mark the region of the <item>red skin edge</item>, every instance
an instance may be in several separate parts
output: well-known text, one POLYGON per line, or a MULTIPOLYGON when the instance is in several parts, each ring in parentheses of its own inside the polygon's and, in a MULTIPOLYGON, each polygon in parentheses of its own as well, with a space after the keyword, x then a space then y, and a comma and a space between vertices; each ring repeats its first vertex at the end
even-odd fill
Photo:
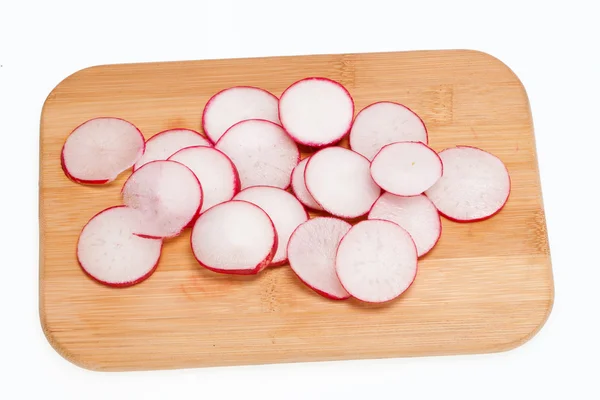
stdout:
MULTIPOLYGON (((443 175, 444 168, 443 163, 438 153, 426 144, 422 142, 414 141, 406 141, 402 142, 396 142, 385 145, 377 152, 372 161, 369 162, 371 166, 373 162, 382 151, 389 146, 398 143, 414 143, 425 147, 429 150, 434 154, 435 154, 439 161, 440 165, 440 171, 438 179, 443 175)), ((419 193, 406 195, 406 194, 395 193, 388 190, 386 191, 390 193, 399 196, 408 197, 413 196, 417 196, 424 193, 423 192, 419 193)), ((369 170, 371 177, 376 184, 381 187, 374 178, 371 167, 369 170)), ((384 191, 386 189, 380 188, 384 191)))
MULTIPOLYGON (((274 125, 278 128, 283 129, 281 126, 271 121, 263 119, 249 119, 241 121, 234 124, 229 128, 225 131, 218 141, 214 145, 216 149, 220 142, 231 129, 236 126, 243 123, 250 121, 259 121, 268 123, 274 125)), ((296 143, 292 141, 295 145, 297 156, 296 167, 301 159, 301 155, 296 143)), ((289 182, 285 187, 280 188, 286 190, 290 187, 291 183, 291 173, 290 176, 289 182)), ((287 134, 284 129, 283 132, 287 134)), ((239 175, 238 178, 239 180, 239 175)))
MULTIPOLYGON (((76 183, 81 184, 96 185, 100 185, 108 183, 112 181, 111 179, 97 180, 86 180, 77 178, 70 174, 66 166, 64 158, 64 150, 66 143, 66 139, 61 150, 61 167, 65 175, 71 180, 76 183)), ((88 120, 80 124, 75 128, 73 129, 69 135, 86 123, 94 120, 101 119, 114 119, 123 121, 133 126, 137 130, 141 137, 143 142, 142 151, 139 158, 133 163, 132 168, 139 159, 144 154, 146 146, 145 138, 139 128, 132 123, 122 118, 114 117, 96 117, 88 120)), ((126 170, 121 171, 118 175, 126 170)))
MULTIPOLYGON (((422 194, 426 199, 438 213, 438 220, 439 230, 438 235, 435 241, 431 247, 425 251, 421 255, 417 255, 419 259, 431 251, 439 241, 441 237, 442 233, 443 226, 440 218, 439 217, 440 213, 439 212, 431 200, 424 194, 422 194)), ((385 193, 384 191, 373 205, 369 211, 367 218, 367 219, 372 220, 377 220, 382 218, 370 218, 370 215, 373 209, 381 198, 385 193)), ((400 197, 404 197, 402 196, 397 196, 400 197)), ((418 254, 418 250, 417 253, 418 254)))
MULTIPOLYGON (((180 130, 184 130, 192 132, 200 136, 208 141, 211 146, 213 145, 211 140, 195 130, 187 128, 171 128, 159 132, 154 135, 147 140, 145 144, 153 139, 158 136, 161 135, 168 133, 171 131, 180 130)), ((134 172, 138 169, 142 167, 141 166, 136 168, 135 163, 132 169, 132 172, 134 172)), ((159 160, 152 160, 155 161, 161 161, 159 160)))
MULTIPOLYGON (((361 217, 369 213, 375 202, 364 212, 359 215, 354 216, 340 215, 333 212, 325 208, 315 197, 310 189, 309 185, 307 183, 306 177, 306 173, 308 170, 310 164, 314 157, 318 152, 311 156, 306 166, 304 173, 304 181, 308 191, 311 195, 317 204, 318 204, 322 207, 324 211, 329 213, 337 217, 342 218, 352 219, 361 217)), ((349 149, 344 149, 354 153, 358 155, 363 158, 370 164, 369 160, 361 154, 349 149)), ((378 198, 381 196, 381 188, 380 191, 380 195, 378 198)), ((325 148, 321 150, 326 150, 325 148)))
MULTIPOLYGON (((325 210, 315 208, 303 202, 296 194, 296 190, 294 187, 293 183, 293 179, 294 173, 298 165, 297 165, 292 172, 291 177, 292 178, 291 181, 290 185, 296 197, 301 204, 303 204, 304 207, 315 211, 323 211, 325 210)), ((303 181, 305 181, 304 177, 304 173, 303 176, 303 181)), ((310 156, 306 157, 308 158, 312 157, 310 156)))
MULTIPOLYGON (((194 227, 190 236, 190 246, 192 249, 192 253, 198 264, 211 271, 224 274, 233 275, 256 275, 268 266, 271 262, 274 256, 278 246, 278 239, 274 225, 269 217, 270 222, 274 232, 273 239, 273 244, 270 251, 262 261, 253 268, 247 269, 228 270, 211 267, 200 261, 193 250, 193 244, 192 240, 194 227)), ((261 210, 268 217, 265 211, 261 208, 252 203, 241 200, 232 200, 227 203, 234 202, 243 202, 251 205, 261 210)), ((226 203, 221 203, 210 208, 212 209, 226 203)))
POLYGON ((351 101, 352 105, 352 115, 354 115, 355 107, 354 99, 350 93, 341 83, 326 77, 308 77, 299 80, 293 83, 287 88, 284 91, 280 97, 280 100, 278 106, 278 114, 281 125, 288 135, 296 142, 309 147, 318 148, 322 148, 338 142, 350 133, 354 119, 352 118, 346 131, 337 138, 327 143, 319 143, 303 141, 301 140, 285 126, 284 118, 282 118, 280 106, 281 102, 287 91, 297 84, 304 81, 311 80, 326 81, 338 86, 344 90, 351 101))
POLYGON ((202 187, 199 181, 193 172, 186 166, 176 161, 168 160, 155 160, 145 164, 132 173, 127 179, 123 185, 120 192, 121 196, 122 196, 124 189, 129 181, 133 177, 135 172, 142 170, 146 166, 154 163, 167 161, 171 162, 176 163, 185 167, 194 177, 197 183, 200 190, 200 202, 199 206, 189 222, 178 232, 172 235, 161 237, 150 235, 133 233, 133 234, 142 238, 153 239, 169 239, 180 235, 182 231, 191 226, 199 216, 202 206, 204 198, 203 191, 202 187))
POLYGON ((273 262, 268 265, 268 267, 280 267, 286 265, 288 261, 287 257, 286 259, 278 262, 273 262))
MULTIPOLYGON (((230 87, 221 90, 212 96, 207 103, 203 111, 201 121, 202 129, 206 135, 206 136, 215 146, 218 141, 213 140, 211 135, 208 131, 205 126, 205 119, 206 113, 214 99, 225 91, 230 90, 236 88, 243 88, 256 89, 266 93, 274 98, 278 101, 280 100, 272 93, 264 89, 257 87, 245 85, 240 85, 236 86, 230 87)), ((223 134, 229 129, 228 128, 223 134)))
MULTIPOLYGON (((294 273, 297 278, 306 286, 318 294, 328 299, 333 300, 343 300, 350 299, 351 295, 340 297, 335 296, 328 293, 320 290, 314 287, 301 278, 295 271, 293 267, 290 262, 290 267, 294 273)), ((344 221, 339 218, 333 217, 326 216, 322 217, 318 217, 314 218, 340 220, 344 222, 351 227, 352 225, 344 221)), ((292 238, 300 226, 297 226, 290 236, 290 240, 287 247, 286 252, 287 252, 289 248, 289 244, 292 238)))
MULTIPOLYGON (((226 154, 219 150, 213 147, 208 147, 211 149, 218 152, 224 156, 229 163, 234 176, 233 186, 234 188, 230 200, 240 191, 240 180, 239 175, 237 169, 231 160, 226 154)), ((205 146, 189 146, 181 149, 176 152, 167 159, 167 161, 175 161, 170 159, 180 152, 187 149, 204 148, 208 148, 205 146)), ((198 214, 188 225, 188 228, 192 226, 197 218, 201 213, 201 209, 200 207, 198 214)))
MULTIPOLYGON (((496 211, 491 214, 487 216, 482 217, 473 219, 458 219, 450 216, 444 213, 438 209, 438 212, 445 218, 451 221, 459 223, 466 223, 479 222, 484 221, 500 213, 508 201, 512 188, 512 181, 508 169, 502 160, 492 154, 481 149, 473 146, 463 145, 458 145, 453 148, 469 148, 485 152, 498 159, 503 165, 507 173, 508 178, 509 182, 508 194, 504 202, 496 211)), ((439 152, 440 153, 447 150, 454 149, 452 148, 447 148, 439 152)))
MULTIPOLYGON (((269 267, 277 267, 285 265, 288 261, 287 256, 286 258, 282 260, 277 262, 273 262, 269 264, 269 267)), ((303 204, 296 196, 292 195, 296 200, 302 208, 305 213, 306 219, 304 222, 309 221, 310 217, 306 209, 303 204)), ((270 188, 270 189, 274 188, 266 185, 256 185, 258 186, 254 186, 244 189, 244 190, 252 188, 270 188)), ((287 253, 287 247, 286 249, 286 255, 287 253)), ((284 191, 286 190, 282 189, 280 189, 284 191)), ((289 245, 289 240, 288 243, 289 245)))
MULTIPOLYGON (((358 118, 361 113, 370 107, 381 103, 392 104, 394 104, 402 107, 406 109, 416 116, 421 122, 425 130, 426 137, 426 141, 425 145, 429 143, 429 135, 427 127, 422 118, 415 112, 410 108, 400 103, 391 101, 379 101, 368 105, 361 110, 357 115, 355 119, 358 118)), ((350 134, 349 139, 349 145, 351 149, 352 147, 352 134, 350 134)))
MULTIPOLYGON (((149 272, 137 279, 133 281, 120 283, 111 283, 100 280, 90 274, 85 268, 80 261, 78 255, 77 257, 78 264, 83 272, 90 278, 94 281, 108 287, 117 288, 124 288, 136 285, 136 284, 140 283, 150 277, 156 270, 159 264, 160 260, 160 255, 159 258, 153 267, 149 272)), ((84 226, 81 231, 87 226, 92 219, 106 211, 116 208, 124 208, 127 206, 121 205, 109 207, 95 214, 84 226)), ((162 254, 163 243, 161 240, 161 245, 160 254, 162 254)), ((79 239, 78 237, 76 248, 78 247, 79 239)))
MULTIPOLYGON (((353 226, 356 226, 363 222, 370 221, 380 221, 392 224, 398 227, 404 231, 411 239, 411 241, 415 250, 416 260, 416 265, 415 272, 411 281, 408 285, 404 290, 394 297, 383 301, 373 301, 365 300, 355 296, 354 297, 358 300, 365 303, 374 304, 381 304, 388 303, 396 299, 406 292, 410 288, 414 282, 418 273, 419 268, 418 259, 418 252, 416 246, 412 237, 406 230, 399 225, 393 222, 385 220, 379 219, 372 219, 368 220, 362 221, 353 226)), ((346 233, 341 239, 336 252, 336 261, 340 246, 343 240, 347 237, 348 233, 346 233)), ((350 293, 344 285, 342 280, 337 275, 339 279, 342 286, 346 291, 350 293)), ((336 264, 336 275, 338 273, 337 266, 337 261, 336 264)))

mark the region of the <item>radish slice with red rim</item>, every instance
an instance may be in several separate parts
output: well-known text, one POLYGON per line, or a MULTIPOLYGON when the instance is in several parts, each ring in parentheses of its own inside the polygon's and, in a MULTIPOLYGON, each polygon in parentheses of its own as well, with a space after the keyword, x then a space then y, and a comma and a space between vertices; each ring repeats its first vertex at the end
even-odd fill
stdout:
POLYGON ((93 279, 105 285, 116 287, 125 287, 134 285, 146 279, 155 271, 160 258, 162 247, 162 240, 143 238, 133 234, 142 223, 143 217, 139 211, 125 206, 116 206, 104 210, 92 217, 82 230, 77 243, 77 259, 84 272, 93 279))
POLYGON ((300 155, 297 145, 285 132, 280 126, 269 121, 263 120, 247 120, 238 123, 231 127, 220 139, 214 147, 226 154, 232 160, 238 171, 242 189, 253 186, 271 186, 285 189, 289 187, 291 180, 291 173, 299 161, 300 155))
POLYGON ((432 186, 442 176, 443 170, 442 162, 437 153, 422 142, 397 142, 383 147, 372 160, 370 168, 371 175, 376 183, 385 191, 402 196, 415 196, 421 194, 432 186))
POLYGON ((152 161, 162 160, 166 160, 176 152, 184 148, 194 146, 213 146, 207 139, 197 132, 189 129, 170 129, 156 134, 146 141, 146 149, 143 155, 134 167, 134 171, 138 169, 142 166, 152 161))
POLYGON ((201 265, 214 272, 243 275, 252 275, 257 274, 270 264, 277 249, 277 235, 271 219, 260 207, 246 201, 232 200, 212 207, 200 216, 195 223, 191 235, 191 245, 194 256, 201 265))
POLYGON ((296 82, 286 89, 281 96, 279 103, 279 116, 283 127, 296 142, 310 147, 323 147, 334 143, 340 140, 349 132, 354 114, 354 103, 351 95, 343 85, 330 79, 318 77, 309 77, 296 82))
POLYGON ((121 173, 130 168, 143 156, 145 147, 144 137, 137 127, 127 121, 117 118, 101 117, 89 120, 80 125, 71 132, 64 143, 61 154, 61 165, 65 174, 75 182, 85 184, 104 184, 114 181, 121 173))
POLYGON ((158 160, 144 165, 133 173, 125 183, 122 189, 123 203, 142 212, 145 218, 145 223, 136 234, 144 237, 161 238, 170 238, 179 235, 181 231, 192 223, 198 215, 202 205, 203 197, 201 185, 192 171, 182 164, 174 161, 158 160))
POLYGON ((255 186, 243 190, 234 197, 234 200, 241 200, 249 202, 256 205, 266 212, 273 222, 278 238, 278 246, 271 264, 273 266, 283 265, 287 260, 287 247, 290 235, 300 224, 308 220, 308 214, 297 198, 288 192, 279 188, 263 186, 255 186))
POLYGON ((425 255, 436 245, 441 235, 442 228, 440 216, 435 206, 425 195, 421 195, 408 197, 397 196, 390 193, 385 193, 375 202, 367 218, 374 219, 387 220, 396 223, 406 230, 411 236, 414 241, 417 248, 418 257, 425 255))
POLYGON ((307 189, 315 200, 326 211, 336 216, 346 218, 355 218, 366 214, 380 195, 382 191, 373 180, 369 171, 369 161, 359 154, 341 147, 330 147, 321 150, 312 155, 306 166, 305 175, 305 181, 307 189))
POLYGON ((341 284, 336 274, 335 265, 336 252, 341 239, 352 228, 349 223, 340 219, 329 217, 316 217, 300 225, 291 235, 288 246, 288 255, 291 268, 301 281, 320 295, 331 299, 340 300, 350 298, 349 294, 341 284))
POLYGON ((417 270, 417 251, 413 240, 407 231, 393 222, 381 220, 364 220, 353 226, 341 240, 336 255, 336 271, 342 285, 352 296, 364 302, 379 303, 390 301, 398 297, 410 287, 416 276, 417 270))
POLYGON ((201 185, 203 194, 203 200, 202 207, 200 212, 203 212, 215 205, 232 199, 240 189, 240 182, 237 170, 229 158, 223 153, 215 148, 202 146, 194 146, 182 149, 171 156, 168 160, 179 162, 187 167, 195 174, 201 185))
POLYGON ((427 130, 423 121, 420 117, 411 110, 405 106, 397 103, 387 102, 377 102, 366 107, 358 113, 353 124, 349 137, 350 147, 355 151, 363 155, 371 161, 382 147, 395 142, 410 141, 418 141, 428 144, 427 130))
POLYGON ((471 222, 486 219, 496 214, 503 208, 509 197, 511 186, 508 170, 502 161, 497 157, 481 149, 465 146, 459 146, 443 150, 439 154, 444 166, 444 173, 437 183, 425 192, 441 214, 449 219, 460 222, 471 222))
POLYGON ((279 124, 278 109, 278 98, 266 90, 255 87, 243 86, 238 86, 222 90, 216 94, 210 99, 205 107, 202 118, 203 130, 215 144, 225 132, 232 126, 241 121, 251 119, 264 119, 279 124))
POLYGON ((299 162, 299 163, 294 169, 292 173, 292 179, 291 183, 292 189, 294 193, 298 200, 306 206, 314 210, 322 211, 323 209, 314 199, 306 187, 304 176, 306 166, 308 161, 311 157, 307 157, 299 162))

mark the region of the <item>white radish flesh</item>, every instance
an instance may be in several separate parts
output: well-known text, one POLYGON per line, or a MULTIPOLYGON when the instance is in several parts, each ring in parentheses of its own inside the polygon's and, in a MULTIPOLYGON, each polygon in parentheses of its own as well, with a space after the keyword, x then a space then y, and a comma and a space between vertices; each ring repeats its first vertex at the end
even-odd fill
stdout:
POLYGON ((201 185, 203 194, 203 201, 200 213, 205 211, 213 206, 232 199, 238 193, 240 186, 239 176, 235 167, 229 158, 223 153, 215 148, 202 146, 194 146, 182 149, 171 156, 168 160, 179 162, 187 167, 195 174, 201 185))
POLYGON ((134 167, 134 171, 146 164, 152 161, 161 160, 166 160, 176 152, 184 148, 192 146, 212 146, 208 140, 197 132, 189 129, 172 129, 158 133, 150 138, 146 143, 146 149, 144 154, 134 167))
POLYGON ((305 172, 305 181, 307 189, 318 204, 325 210, 333 215, 344 218, 355 218, 366 214, 380 195, 381 190, 372 179, 369 170, 369 161, 357 153, 341 147, 330 147, 321 150, 313 155, 307 164, 305 172))
POLYGON ((125 183, 122 190, 123 203, 142 212, 146 219, 146 224, 136 233, 143 237, 164 238, 169 238, 179 235, 183 229, 190 225, 198 215, 202 205, 203 197, 201 186, 198 180, 192 171, 182 164, 174 161, 159 160, 150 162, 134 172, 125 183))
POLYGON ((336 261, 336 272, 344 288, 354 297, 365 302, 377 303, 386 302, 396 298, 408 289, 416 277, 417 269, 417 251, 414 243, 408 232, 393 222, 381 220, 364 220, 353 226, 342 239, 337 250, 336 261))
POLYGON ((294 169, 292 173, 292 179, 291 183, 292 189, 295 195, 301 203, 310 208, 314 210, 318 210, 322 211, 323 209, 314 199, 306 187, 304 176, 306 166, 308 161, 311 157, 307 157, 299 162, 299 163, 294 169))
POLYGON ((313 147, 322 147, 337 142, 349 132, 354 114, 354 102, 349 92, 339 83, 326 78, 313 77, 300 80, 287 88, 281 96, 279 103, 279 115, 282 125, 297 143, 313 147))
POLYGON ((429 189, 425 193, 442 215, 454 221, 463 222, 479 221, 491 217, 500 211, 508 200, 511 188, 509 173, 503 162, 497 157, 476 147, 458 146, 444 150, 439 154, 444 166, 444 173, 435 185, 429 189))
POLYGON ((123 206, 116 206, 104 210, 92 217, 82 230, 77 243, 77 256, 79 264, 86 274, 95 280, 108 286, 121 287, 131 286, 141 282, 150 276, 154 271, 158 264, 162 248, 162 240, 142 238, 134 234, 136 228, 142 224, 143 217, 139 211, 123 206))
POLYGON ((232 274, 247 275, 257 274, 270 264, 277 248, 277 235, 271 219, 260 207, 246 201, 232 200, 215 206, 208 210, 199 217, 194 225, 191 236, 191 246, 195 257, 201 265, 215 272, 232 274))
POLYGON ((384 146, 372 160, 370 168, 371 174, 375 182, 385 191, 402 196, 415 196, 421 194, 432 186, 442 176, 443 170, 442 162, 437 153, 422 142, 398 142, 384 146))
POLYGON ((278 109, 278 99, 274 95, 267 91, 256 87, 240 86, 223 90, 216 94, 210 99, 205 107, 202 118, 203 130, 215 144, 225 132, 232 126, 241 121, 251 119, 264 119, 279 124, 278 109))
POLYGON ((418 141, 428 144, 428 139, 427 130, 424 123, 420 117, 408 108, 400 104, 389 102, 377 102, 366 107, 358 113, 353 124, 349 137, 350 148, 355 151, 363 155, 371 161, 382 147, 395 142, 408 141, 418 141))
POLYGON ((247 120, 238 123, 231 127, 220 139, 214 147, 226 154, 232 160, 238 171, 242 189, 253 186, 271 186, 285 189, 289 187, 291 180, 291 174, 294 168, 298 164, 300 155, 297 145, 285 132, 279 125, 265 120, 247 120))
POLYGON ((430 200, 424 195, 413 196, 409 197, 397 196, 390 193, 384 193, 376 202, 369 213, 368 218, 372 219, 387 220, 396 223, 406 230, 411 236, 415 243, 419 257, 428 253, 437 243, 441 235, 442 228, 440 216, 436 208, 430 200))
POLYGON ((75 182, 85 184, 105 184, 113 181, 124 171, 132 167, 144 153, 145 146, 143 134, 131 123, 122 119, 116 118, 101 117, 88 120, 73 130, 67 138, 61 152, 61 163, 64 173, 75 182))
POLYGON ((316 217, 300 225, 291 235, 288 246, 288 255, 291 268, 301 281, 316 292, 325 297, 332 299, 348 299, 350 295, 341 284, 336 274, 335 265, 336 252, 341 239, 351 228, 350 224, 340 219, 329 217, 316 217))
POLYGON ((290 235, 300 224, 308 220, 308 214, 300 202, 291 194, 285 190, 273 187, 261 186, 255 186, 243 190, 234 197, 234 200, 243 200, 255 204, 268 214, 274 225, 278 239, 278 246, 271 264, 273 266, 283 265, 287 260, 287 247, 290 235))

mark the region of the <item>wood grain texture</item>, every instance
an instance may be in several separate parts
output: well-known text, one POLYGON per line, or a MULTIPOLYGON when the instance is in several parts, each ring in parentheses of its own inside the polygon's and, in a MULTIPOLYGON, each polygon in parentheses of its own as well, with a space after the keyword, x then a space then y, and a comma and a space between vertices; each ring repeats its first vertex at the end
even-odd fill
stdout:
POLYGON ((44 332, 55 349, 72 363, 94 370, 141 370, 288 362, 457 354, 505 351, 524 343, 542 327, 552 307, 554 290, 532 122, 527 95, 520 81, 505 64, 482 52, 457 50, 261 58, 98 66, 79 71, 62 81, 50 94, 42 110, 40 148, 40 311, 44 332), (443 235, 437 246, 420 261, 417 279, 405 295, 384 306, 365 305, 355 301, 329 301, 302 285, 287 266, 266 270, 257 277, 222 276, 197 266, 189 246, 189 231, 165 244, 157 272, 142 284, 126 289, 109 289, 87 278, 76 263, 75 248, 78 234, 88 219, 102 209, 120 203, 119 190, 130 171, 108 186, 94 187, 75 184, 63 174, 60 164, 60 148, 71 130, 85 120, 100 116, 117 116, 135 123, 147 138, 164 129, 182 127, 200 130, 201 113, 211 94, 233 85, 258 85, 279 96, 290 83, 307 76, 325 76, 342 82, 354 97, 357 112, 374 101, 389 100, 404 103, 420 115, 428 127, 431 146, 438 151, 458 144, 478 146, 498 156, 506 163, 512 182, 512 193, 504 209, 490 220, 466 225, 443 220, 443 235))

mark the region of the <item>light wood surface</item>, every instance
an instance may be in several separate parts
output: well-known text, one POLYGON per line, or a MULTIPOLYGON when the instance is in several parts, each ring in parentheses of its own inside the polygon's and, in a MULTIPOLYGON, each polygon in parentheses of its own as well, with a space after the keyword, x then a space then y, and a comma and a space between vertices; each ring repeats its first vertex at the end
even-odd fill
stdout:
POLYGON ((85 69, 66 78, 50 94, 42 110, 40 148, 40 310, 43 329, 52 346, 72 363, 94 370, 139 370, 291 362, 496 352, 511 349, 527 341, 542 327, 552 307, 554 290, 530 108, 524 87, 510 69, 500 61, 481 52, 458 50, 284 57, 100 66, 85 69), (123 173, 115 183, 99 187, 77 185, 66 178, 60 167, 60 148, 71 130, 85 120, 100 116, 117 116, 135 123, 147 138, 166 128, 184 127, 199 130, 202 110, 212 93, 233 85, 258 85, 279 96, 290 83, 307 76, 325 76, 342 82, 355 98, 356 112, 374 101, 389 100, 406 104, 423 118, 429 131, 430 145, 437 150, 458 144, 478 146, 498 156, 506 163, 512 180, 512 193, 504 209, 490 220, 466 225, 443 220, 443 236, 433 251, 420 260, 418 276, 405 295, 384 306, 365 305, 353 300, 331 302, 302 285, 287 266, 266 270, 256 277, 239 277, 216 274, 198 266, 189 246, 189 230, 165 244, 157 272, 142 284, 126 289, 109 289, 86 278, 75 261, 76 237, 88 219, 102 209, 120 203, 119 191, 129 172, 123 173))

